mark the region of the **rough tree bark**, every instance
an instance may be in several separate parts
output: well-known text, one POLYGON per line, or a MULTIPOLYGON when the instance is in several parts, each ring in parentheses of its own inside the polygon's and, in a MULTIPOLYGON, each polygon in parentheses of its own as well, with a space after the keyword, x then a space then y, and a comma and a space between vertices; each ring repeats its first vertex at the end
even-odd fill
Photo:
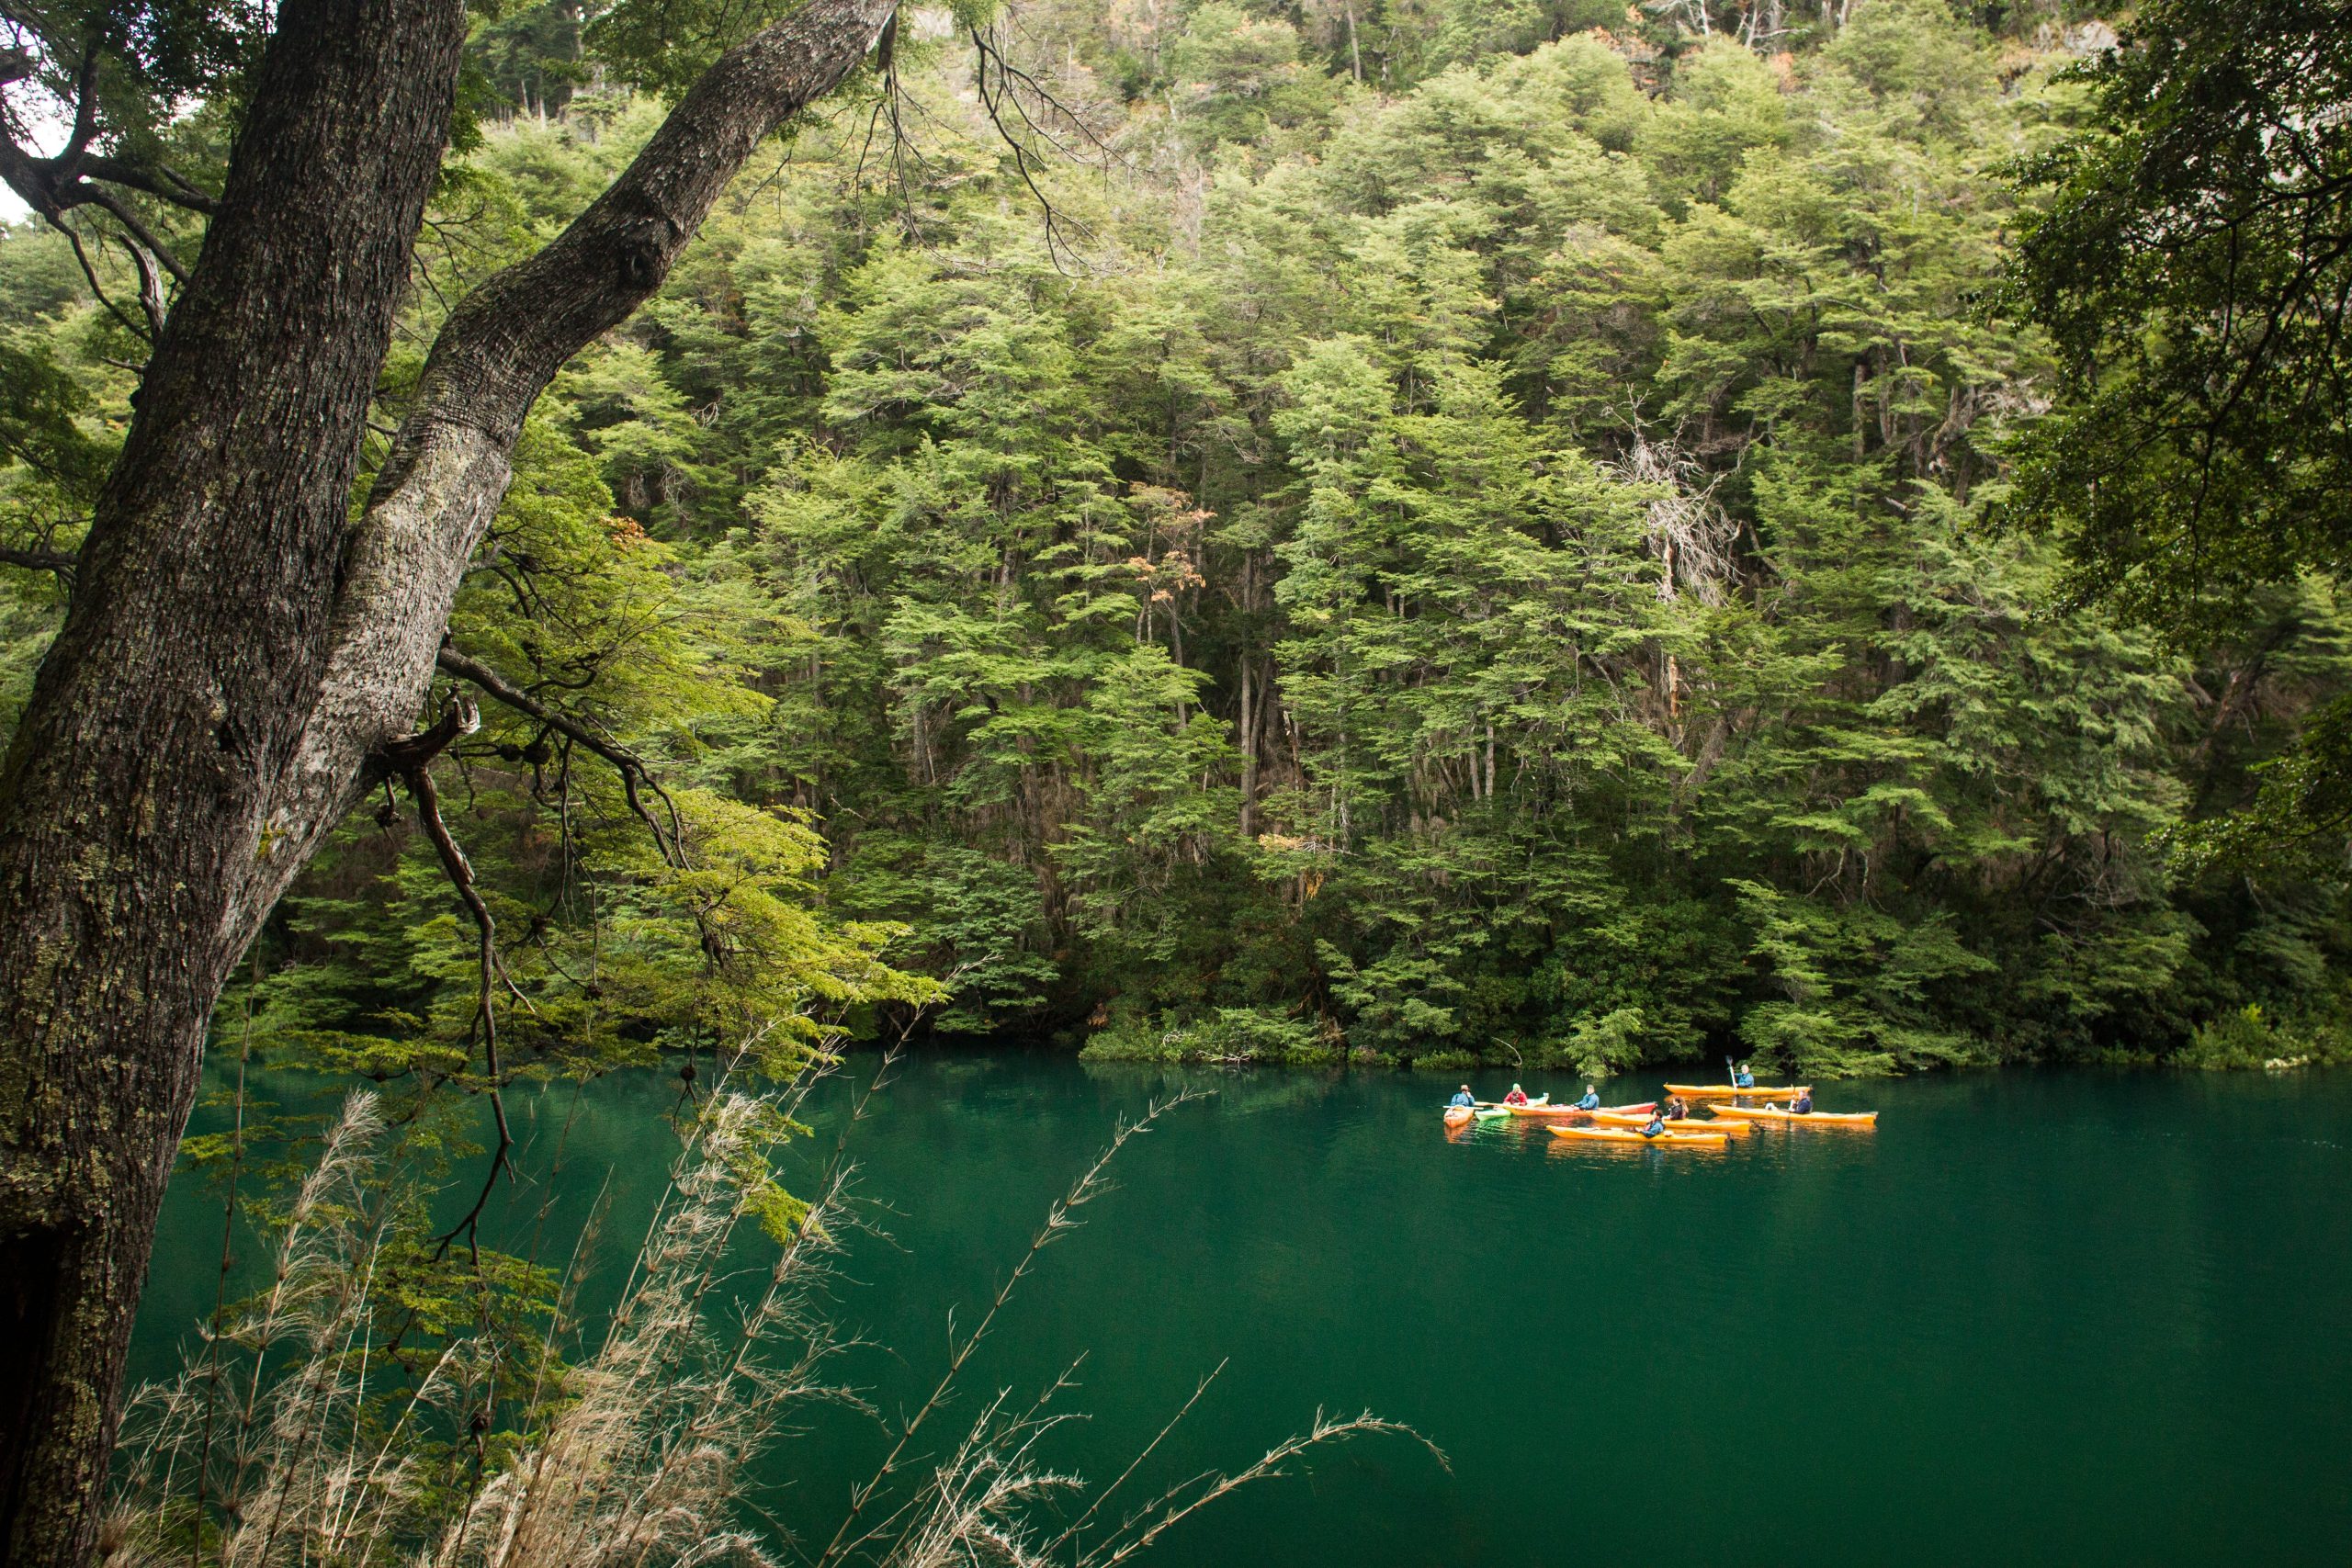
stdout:
POLYGON ((204 1024, 223 976, 249 933, 227 917, 231 890, 248 881, 269 780, 295 751, 320 671, 361 424, 446 134, 465 17, 458 0, 295 0, 262 66, 209 244, 147 371, 128 443, 96 509, 70 609, 0 773, 0 1556, 12 1563, 69 1563, 87 1554, 119 1404, 117 1388, 162 1190, 195 1085, 204 1024))
POLYGON ((356 525, 347 504, 361 430, 448 121, 465 17, 459 0, 285 0, 201 257, 150 364, 128 445, 96 512, 69 612, 0 773, 0 1558, 12 1564, 83 1564, 92 1556, 129 1337, 163 1191, 196 1087, 206 1022, 222 984, 277 898, 416 718, 459 574, 506 489, 512 446, 532 402, 566 360, 647 299, 760 140, 854 69, 895 10, 896 0, 816 0, 714 63, 627 172, 546 251, 484 283, 445 323, 389 461, 356 525))

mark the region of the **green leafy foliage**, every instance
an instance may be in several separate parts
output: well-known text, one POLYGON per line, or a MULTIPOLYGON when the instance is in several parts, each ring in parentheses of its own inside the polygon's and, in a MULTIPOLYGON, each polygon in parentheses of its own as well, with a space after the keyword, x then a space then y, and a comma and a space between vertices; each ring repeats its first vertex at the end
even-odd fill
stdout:
MULTIPOLYGON (((2352 536, 2352 419, 2347 411, 2347 299, 2352 299, 2352 52, 2340 8, 2309 0, 2269 0, 2249 6, 2161 0, 2137 11, 2119 43, 2070 73, 2086 100, 2067 136, 2018 164, 2022 184, 2046 199, 2025 224, 2003 293, 2009 310, 2046 332, 2055 355, 2054 407, 2025 434, 2009 513, 2064 542, 2075 596, 2109 602, 2186 646, 2244 637, 2281 587, 2341 574, 2352 536)), ((2306 720, 2292 753, 2237 792, 2249 811, 2234 822, 2183 835, 2188 869, 2340 859, 2352 810, 2352 739, 2343 710, 2301 692, 2288 714, 2306 720)))
POLYGON ((2166 619, 2220 613, 2244 590, 2313 565, 2332 571, 2346 558, 2352 451, 2345 390, 2346 284, 2352 284, 2352 133, 2341 107, 2352 92, 2352 50, 2335 6, 2293 0, 2243 6, 2169 0, 2141 9, 2120 43, 2075 73, 2089 99, 2079 130, 2022 165, 2024 182, 2051 197, 2021 233, 2009 294, 2052 338, 2061 403, 2028 446, 2015 505, 2065 532, 2085 587, 2166 619))
MULTIPOLYGON (((565 370, 523 435, 512 491, 452 616, 452 644, 546 711, 497 703, 437 766, 444 808, 497 921, 506 1081, 742 1048, 773 1068, 923 1008, 944 1035, 1044 1034, 1102 1056, 1515 1063, 1598 1074, 1736 1049, 1811 1076, 2100 1052, 2162 1055, 2251 1006, 2299 1032, 2333 1027, 2346 942, 2340 837, 2247 880, 2244 823, 2289 824, 2332 776, 2352 642, 2324 551, 2245 575, 2242 611, 2189 638, 2073 602, 2082 553, 1986 517, 2026 510, 2087 538, 2037 420, 2051 389, 2129 388, 2177 368, 2175 327, 2102 327, 2142 276, 2093 242, 2125 199, 2099 183, 2177 146, 2119 118, 2150 66, 2222 72, 2209 28, 2066 75, 2075 32, 1918 0, 1868 0, 1803 24, 1758 10, 1403 2, 1297 7, 1218 2, 1136 12, 1051 4, 984 35, 1023 72, 1034 122, 974 100, 967 35, 922 24, 896 45, 897 126, 876 102, 804 123, 729 197, 647 310, 565 370), (2075 326, 2027 332, 1981 310, 2022 229, 2026 273, 2075 326), (2049 148, 2050 216, 2022 208, 2002 169, 2049 148)), ((487 1088, 473 922, 398 797, 349 823, 272 922, 249 1003, 270 1052, 430 1090, 487 1088)), ((426 232, 414 339, 470 277, 545 243, 641 142, 693 66, 770 12, 616 7, 592 17, 543 6, 481 23, 472 56, 493 108, 426 232)), ((116 437, 130 383, 107 366, 106 318, 41 235, 7 236, 6 341, 28 368, 0 408, 0 500, 32 509, 116 437)), ((7 572, 6 669, 20 689, 56 607, 54 574, 7 572)), ((419 367, 404 345, 384 378, 392 412, 419 367)), ((2205 310, 2152 272, 2151 309, 2205 310)))

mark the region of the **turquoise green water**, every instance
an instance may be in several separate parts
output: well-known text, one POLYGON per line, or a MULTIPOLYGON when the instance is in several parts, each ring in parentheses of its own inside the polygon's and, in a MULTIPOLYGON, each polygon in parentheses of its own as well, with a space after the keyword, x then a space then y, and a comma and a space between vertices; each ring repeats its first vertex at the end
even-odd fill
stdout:
MULTIPOLYGON (((895 1352, 861 1352, 849 1370, 885 1409, 918 1402, 940 1368, 950 1312, 972 1323, 1046 1207, 1125 1114, 1182 1085, 1216 1090, 1130 1146, 1084 1229, 1048 1253, 973 1365, 972 1392, 1034 1391, 1084 1352, 1072 1406, 1091 1413, 1049 1456, 1100 1481, 1113 1477, 1221 1360, 1224 1376, 1149 1464, 1149 1480, 1245 1462, 1323 1407, 1409 1421, 1446 1452, 1451 1472, 1407 1442, 1370 1439, 1185 1524, 1152 1560, 1161 1563, 1474 1564, 1642 1560, 1656 1563, 2342 1563, 2352 1540, 2352 1074, 2199 1076, 2023 1071, 1829 1088, 1822 1108, 1878 1107, 1875 1134, 1768 1131, 1724 1154, 1576 1148, 1518 1122, 1448 1139, 1436 1109, 1453 1081, 1426 1076, 1162 1073, 1012 1054, 915 1059, 859 1138, 865 1192, 888 1202, 890 1243, 860 1247, 841 1297, 843 1320, 895 1352)), ((582 1104, 551 1234, 580 1213, 610 1170, 619 1226, 644 1212, 666 1158, 672 1085, 650 1077, 597 1086, 582 1104)), ((775 1459, 771 1511, 820 1539, 886 1443, 855 1417, 828 1416, 775 1459)), ((217 1221, 189 1189, 173 1193, 137 1356, 151 1372, 209 1303, 217 1221)), ((536 1158, 550 1146, 564 1099, 518 1108, 536 1158)))

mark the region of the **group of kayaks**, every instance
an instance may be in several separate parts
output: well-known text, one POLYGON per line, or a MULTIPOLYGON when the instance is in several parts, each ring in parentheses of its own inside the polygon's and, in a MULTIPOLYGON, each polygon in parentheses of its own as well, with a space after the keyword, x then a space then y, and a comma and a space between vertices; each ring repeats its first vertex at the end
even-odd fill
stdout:
POLYGON ((1788 1102, 1811 1096, 1810 1087, 1753 1087, 1668 1084, 1667 1093, 1711 1112, 1710 1118, 1666 1118, 1651 1132, 1658 1102, 1653 1101, 1586 1110, 1577 1105, 1553 1105, 1548 1095, 1521 1103, 1486 1102, 1447 1107, 1443 1119, 1450 1129, 1479 1122, 1521 1118, 1542 1122, 1554 1136, 1573 1142, 1714 1148, 1724 1148, 1732 1139, 1749 1135, 1758 1123, 1869 1129, 1874 1126, 1877 1112, 1797 1111, 1788 1102))

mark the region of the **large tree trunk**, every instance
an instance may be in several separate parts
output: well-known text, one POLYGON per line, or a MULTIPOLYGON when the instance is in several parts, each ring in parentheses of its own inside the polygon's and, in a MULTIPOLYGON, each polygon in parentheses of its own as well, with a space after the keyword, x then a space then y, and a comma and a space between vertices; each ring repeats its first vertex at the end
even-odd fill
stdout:
POLYGON ((195 1087, 206 1021, 225 976, 251 932, 230 910, 254 858, 269 783, 294 754, 323 663, 362 423, 447 133, 465 22, 460 0, 288 0, 262 68, 206 248, 146 373, 128 444, 96 509, 71 608, 0 773, 0 1555, 12 1564, 69 1563, 87 1556, 119 1406, 118 1388, 161 1195, 195 1087))
POLYGON ((358 440, 448 121, 465 18, 459 0, 285 0, 201 261, 149 368, 128 446, 96 512, 72 606, 0 773, 0 1557, 11 1564, 81 1564, 92 1554, 129 1337, 164 1189, 196 1087, 206 1022, 222 983, 276 899, 362 787, 380 750, 413 724, 460 571, 504 491, 512 445, 535 398, 566 360, 647 298, 761 138, 856 67, 896 0, 819 0, 722 58, 690 92, 633 166, 546 252, 491 280, 451 316, 361 521, 348 522, 358 440))

